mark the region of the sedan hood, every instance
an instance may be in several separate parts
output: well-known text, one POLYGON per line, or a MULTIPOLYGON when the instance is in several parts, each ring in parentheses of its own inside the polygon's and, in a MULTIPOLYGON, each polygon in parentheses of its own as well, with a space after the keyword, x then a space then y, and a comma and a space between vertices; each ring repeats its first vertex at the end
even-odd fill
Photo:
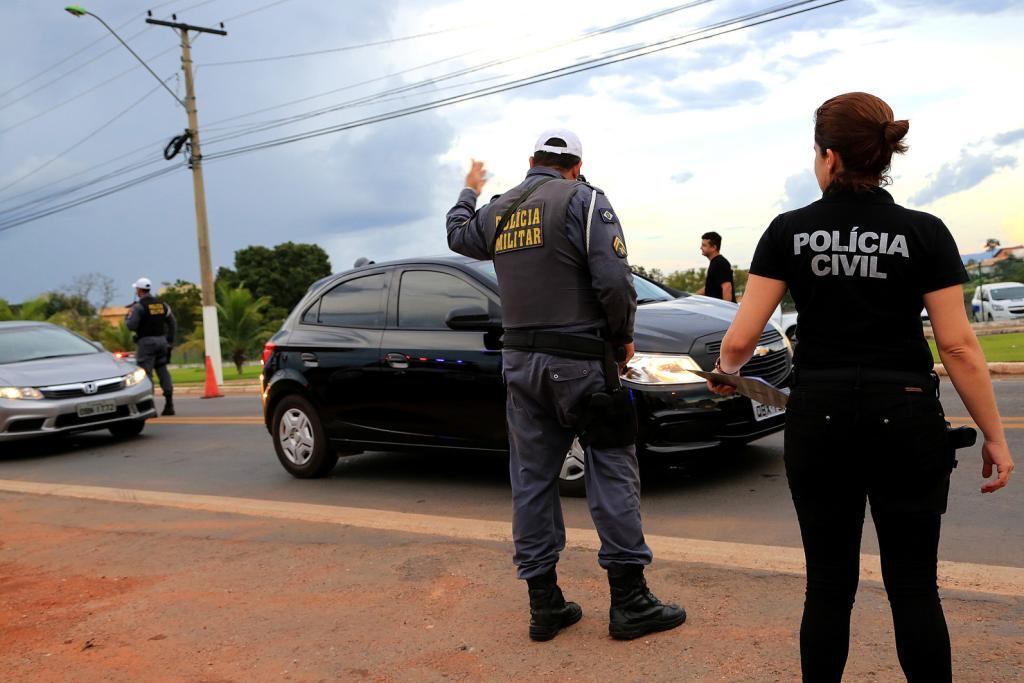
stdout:
POLYGON ((637 308, 634 330, 634 341, 637 352, 658 353, 688 353, 697 339, 715 333, 724 334, 735 316, 739 305, 708 297, 694 295, 673 300, 642 305, 637 308))
POLYGON ((0 386, 35 387, 75 383, 104 379, 128 374, 134 370, 135 366, 116 360, 111 353, 98 352, 88 354, 13 363, 0 365, 0 386))

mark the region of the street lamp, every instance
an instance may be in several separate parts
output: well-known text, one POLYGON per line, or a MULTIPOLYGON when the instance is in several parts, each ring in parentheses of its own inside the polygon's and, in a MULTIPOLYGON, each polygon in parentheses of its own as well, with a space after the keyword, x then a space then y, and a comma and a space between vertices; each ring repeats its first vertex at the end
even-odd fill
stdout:
POLYGON ((81 17, 86 15, 91 16, 101 23, 158 81, 171 95, 179 105, 187 109, 185 102, 181 100, 149 66, 103 19, 80 6, 74 5, 65 6, 65 11, 76 17, 81 17))
POLYGON ((180 32, 182 51, 182 68, 185 76, 186 98, 182 101, 133 49, 100 17, 77 5, 65 6, 65 11, 76 17, 88 15, 96 19, 147 69, 185 110, 188 116, 189 127, 187 131, 191 152, 188 165, 192 168, 199 257, 203 314, 204 340, 208 371, 212 367, 217 386, 222 383, 222 366, 219 327, 214 290, 207 221, 204 183, 203 182, 198 120, 192 73, 192 64, 188 32, 192 30, 220 35, 227 35, 223 29, 207 28, 149 18, 146 23, 168 26, 180 32))

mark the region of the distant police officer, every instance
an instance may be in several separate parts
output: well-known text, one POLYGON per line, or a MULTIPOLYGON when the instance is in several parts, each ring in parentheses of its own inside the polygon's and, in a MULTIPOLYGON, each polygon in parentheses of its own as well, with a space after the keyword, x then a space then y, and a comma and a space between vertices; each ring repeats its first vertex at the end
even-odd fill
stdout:
POLYGON ((126 325, 135 335, 137 344, 136 361, 139 366, 146 370, 152 381, 152 374, 155 369, 166 402, 162 414, 167 416, 175 414, 173 402, 173 385, 167 366, 176 331, 176 322, 169 306, 164 302, 154 297, 151 292, 152 284, 147 278, 141 278, 133 284, 138 300, 132 305, 126 318, 126 325))
MULTIPOLYGON (((735 375, 750 357, 775 306, 789 288, 799 312, 800 342, 796 350, 794 384, 786 415, 785 466, 806 555, 807 583, 800 642, 804 681, 840 682, 848 655, 851 612, 858 584, 861 539, 866 503, 870 504, 880 552, 882 576, 891 606, 899 661, 908 680, 940 683, 952 680, 950 641, 937 589, 937 559, 941 515, 945 512, 956 448, 966 445, 962 430, 947 430, 929 346, 923 334, 920 312, 926 306, 941 360, 969 413, 984 434, 982 476, 999 478, 980 487, 983 493, 1004 487, 1013 468, 983 355, 964 313, 962 284, 968 279, 951 232, 936 216, 900 207, 883 188, 893 153, 904 153, 909 122, 895 119, 887 103, 868 93, 847 93, 824 102, 815 113, 814 168, 823 197, 810 205, 778 216, 766 230, 755 251, 742 305, 721 346, 721 372, 735 375)), ((732 389, 712 384, 715 393, 729 394, 732 389)))
POLYGON ((529 633, 533 640, 548 640, 583 616, 579 605, 565 600, 557 584, 556 564, 565 545, 565 532, 557 485, 562 463, 576 436, 587 446, 585 480, 590 511, 601 540, 599 564, 607 570, 611 591, 609 634, 618 639, 632 639, 650 632, 675 628, 686 619, 682 607, 663 604, 648 591, 642 570, 653 558, 643 536, 639 506, 639 477, 635 448, 635 417, 626 392, 619 389, 618 370, 633 354, 632 336, 636 302, 623 234, 616 214, 602 191, 580 180, 582 150, 578 137, 568 130, 549 130, 539 137, 524 181, 475 212, 477 198, 485 181, 483 163, 474 161, 459 199, 447 216, 448 243, 452 250, 474 258, 494 261, 501 296, 504 334, 503 368, 506 384, 515 557, 519 577, 528 582, 531 614, 529 633))

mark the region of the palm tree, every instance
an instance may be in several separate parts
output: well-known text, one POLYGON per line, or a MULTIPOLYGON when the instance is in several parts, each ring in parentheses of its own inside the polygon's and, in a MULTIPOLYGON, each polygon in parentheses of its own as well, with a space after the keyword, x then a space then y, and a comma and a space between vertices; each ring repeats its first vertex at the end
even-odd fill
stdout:
POLYGON ((125 321, 121 320, 117 327, 109 326, 102 331, 101 340, 107 350, 114 351, 128 351, 134 348, 135 344, 134 339, 134 335, 126 326, 125 321))
POLYGON ((270 332, 262 312, 270 302, 270 298, 266 296, 255 299, 250 291, 240 286, 235 289, 226 283, 218 283, 216 296, 222 348, 234 363, 240 376, 244 361, 253 355, 262 345, 270 332))

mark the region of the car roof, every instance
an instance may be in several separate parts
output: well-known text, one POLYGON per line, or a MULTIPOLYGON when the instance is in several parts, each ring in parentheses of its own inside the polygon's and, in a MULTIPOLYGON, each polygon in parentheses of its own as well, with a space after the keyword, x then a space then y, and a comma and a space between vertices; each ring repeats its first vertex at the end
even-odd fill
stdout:
POLYGON ((51 323, 40 321, 12 320, 14 321, 6 321, 0 322, 0 330, 5 329, 37 327, 60 327, 51 323))
POLYGON ((1014 282, 1003 282, 999 283, 991 283, 983 286, 993 289, 1013 287, 1024 286, 1024 283, 1014 282))

